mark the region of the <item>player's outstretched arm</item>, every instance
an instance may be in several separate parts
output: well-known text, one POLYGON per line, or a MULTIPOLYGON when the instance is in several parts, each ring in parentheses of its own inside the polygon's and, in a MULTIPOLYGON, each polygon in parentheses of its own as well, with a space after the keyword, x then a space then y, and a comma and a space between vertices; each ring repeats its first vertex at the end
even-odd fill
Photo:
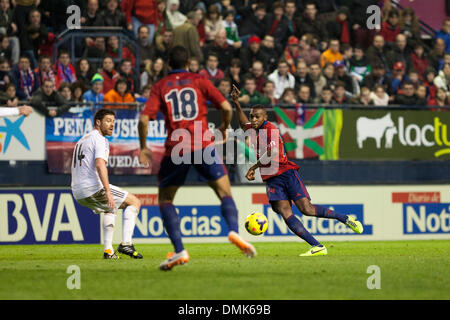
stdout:
POLYGON ((233 87, 231 94, 232 99, 236 107, 237 114, 239 123, 241 128, 245 128, 244 127, 249 121, 242 109, 239 101, 240 91, 234 84, 233 87))
POLYGON ((151 150, 147 147, 146 143, 146 139, 148 132, 148 124, 149 118, 147 115, 143 115, 141 114, 138 125, 138 129, 140 145, 140 149, 139 160, 140 164, 145 165, 151 164, 150 163, 152 159, 152 154, 151 150))

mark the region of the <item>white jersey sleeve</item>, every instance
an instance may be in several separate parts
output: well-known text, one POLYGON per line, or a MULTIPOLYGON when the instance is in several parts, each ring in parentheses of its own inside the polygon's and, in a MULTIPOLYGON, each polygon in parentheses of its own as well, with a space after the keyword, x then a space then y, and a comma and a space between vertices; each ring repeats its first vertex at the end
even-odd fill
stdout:
POLYGON ((102 184, 97 171, 95 160, 99 158, 103 159, 108 163, 109 153, 109 143, 106 138, 96 130, 94 130, 87 134, 80 139, 75 146, 72 159, 71 174, 72 172, 72 181, 71 185, 73 194, 77 200, 86 198, 94 194, 103 188, 102 184))

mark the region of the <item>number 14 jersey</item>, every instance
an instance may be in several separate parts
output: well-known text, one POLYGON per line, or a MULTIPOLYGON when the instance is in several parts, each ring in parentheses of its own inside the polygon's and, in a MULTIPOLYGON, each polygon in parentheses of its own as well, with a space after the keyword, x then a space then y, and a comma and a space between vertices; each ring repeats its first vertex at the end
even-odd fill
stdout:
POLYGON ((86 198, 94 194, 103 188, 102 184, 97 171, 95 161, 98 158, 104 159, 108 163, 109 151, 109 141, 97 130, 93 130, 93 131, 83 136, 76 144, 72 158, 71 169, 71 175, 72 179, 71 186, 73 195, 77 200, 86 198))
POLYGON ((197 74, 189 72, 185 70, 173 70, 164 78, 158 82, 152 87, 150 95, 142 114, 148 116, 151 120, 156 118, 157 111, 161 111, 164 115, 168 136, 165 143, 166 151, 165 155, 170 156, 173 147, 181 142, 183 151, 189 150, 190 152, 206 148, 209 145, 214 141, 214 135, 208 130, 207 113, 207 101, 210 101, 218 110, 222 102, 226 100, 220 92, 214 86, 209 80, 197 74))

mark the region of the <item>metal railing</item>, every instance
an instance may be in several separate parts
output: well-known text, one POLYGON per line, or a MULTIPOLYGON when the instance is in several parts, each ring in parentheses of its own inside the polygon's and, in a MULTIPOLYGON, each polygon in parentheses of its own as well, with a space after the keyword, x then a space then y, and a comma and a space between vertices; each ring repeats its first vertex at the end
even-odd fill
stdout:
MULTIPOLYGON (((76 62, 82 58, 86 58, 89 62, 98 63, 103 61, 103 58, 77 57, 76 54, 76 47, 77 43, 76 39, 90 37, 96 38, 97 37, 104 37, 117 36, 119 40, 118 58, 112 58, 115 63, 122 61, 122 51, 125 41, 133 46, 133 50, 136 62, 135 70, 137 74, 140 74, 140 58, 139 47, 136 43, 136 41, 129 36, 122 27, 83 27, 79 29, 67 29, 58 35, 56 42, 53 49, 54 53, 53 57, 54 63, 57 56, 58 49, 69 42, 70 44, 70 54, 72 61, 76 62)), ((107 48, 107 43, 105 43, 105 47, 107 48)))

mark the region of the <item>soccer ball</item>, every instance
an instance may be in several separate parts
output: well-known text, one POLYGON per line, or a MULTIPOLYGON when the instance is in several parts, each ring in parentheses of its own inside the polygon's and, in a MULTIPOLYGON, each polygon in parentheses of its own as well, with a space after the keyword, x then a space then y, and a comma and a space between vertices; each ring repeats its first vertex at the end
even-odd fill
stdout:
POLYGON ((248 232, 253 235, 260 235, 264 233, 267 230, 268 226, 268 220, 266 216, 264 214, 260 213, 253 213, 248 216, 247 217, 245 221, 245 227, 248 232))

